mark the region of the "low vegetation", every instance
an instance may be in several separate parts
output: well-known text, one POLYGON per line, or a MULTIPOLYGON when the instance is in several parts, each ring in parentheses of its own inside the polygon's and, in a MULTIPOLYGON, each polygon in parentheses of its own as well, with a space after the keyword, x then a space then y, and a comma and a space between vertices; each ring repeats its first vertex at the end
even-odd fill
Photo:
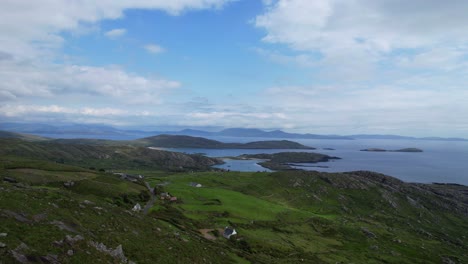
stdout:
MULTIPOLYGON (((248 173, 215 171, 177 171, 161 165, 179 157, 162 155, 148 159, 154 165, 138 166, 132 160, 134 154, 121 155, 114 173, 92 167, 103 164, 84 157, 108 152, 96 147, 49 143, 13 142, 9 140, 0 151, 0 259, 6 263, 264 263, 468 263, 468 186, 447 184, 409 184, 385 175, 370 172, 328 173, 309 171, 293 171, 248 173), (227 240, 221 235, 226 226, 234 228, 238 233, 227 240), (64 163, 53 160, 60 155, 64 157, 64 163)), ((107 146, 110 151, 115 151, 114 146, 107 146)), ((131 152, 139 147, 129 147, 131 152)), ((278 156, 276 162, 284 159, 278 156)))
POLYGON ((155 136, 136 140, 136 144, 140 144, 146 146, 170 148, 194 148, 217 149, 315 149, 295 142, 286 140, 258 141, 245 143, 224 143, 219 141, 198 137, 175 135, 159 135, 155 136))
POLYGON ((139 168, 147 168, 180 171, 195 170, 204 170, 208 169, 213 165, 222 163, 220 159, 211 158, 200 155, 191 155, 179 153, 152 149, 128 145, 114 145, 116 146, 104 145, 68 144, 59 143, 51 141, 39 142, 29 142, 18 139, 0 139, 1 146, 0 155, 7 156, 25 157, 35 159, 41 159, 58 163, 105 170, 113 170, 139 168))

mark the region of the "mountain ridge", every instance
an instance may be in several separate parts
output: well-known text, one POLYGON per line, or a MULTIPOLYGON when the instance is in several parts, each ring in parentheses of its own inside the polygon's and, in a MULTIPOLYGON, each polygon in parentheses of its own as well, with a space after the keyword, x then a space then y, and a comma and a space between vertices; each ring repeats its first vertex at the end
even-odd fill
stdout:
POLYGON ((269 138, 300 139, 334 139, 342 140, 365 139, 411 140, 453 141, 468 141, 468 139, 457 137, 416 137, 396 135, 380 134, 364 134, 342 135, 324 135, 307 133, 303 134, 299 133, 291 133, 280 130, 274 130, 268 131, 255 128, 228 128, 214 132, 188 128, 176 131, 154 130, 123 129, 105 125, 83 124, 76 124, 54 125, 35 123, 13 123, 0 123, 0 130, 10 131, 8 132, 26 133, 38 135, 72 136, 76 135, 87 136, 97 136, 104 139, 108 139, 112 137, 124 137, 128 139, 134 139, 156 135, 166 134, 173 135, 201 136, 208 137, 246 137, 269 138))

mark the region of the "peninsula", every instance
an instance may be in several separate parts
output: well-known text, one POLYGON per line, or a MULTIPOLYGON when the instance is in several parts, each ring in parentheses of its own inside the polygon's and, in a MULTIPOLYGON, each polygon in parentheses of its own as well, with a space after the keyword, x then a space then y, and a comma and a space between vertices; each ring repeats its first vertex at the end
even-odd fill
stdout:
POLYGON ((316 149, 293 141, 285 140, 257 141, 245 143, 224 143, 219 141, 198 137, 175 135, 160 135, 136 140, 135 139, 134 143, 150 147, 173 148, 194 148, 217 149, 316 149))

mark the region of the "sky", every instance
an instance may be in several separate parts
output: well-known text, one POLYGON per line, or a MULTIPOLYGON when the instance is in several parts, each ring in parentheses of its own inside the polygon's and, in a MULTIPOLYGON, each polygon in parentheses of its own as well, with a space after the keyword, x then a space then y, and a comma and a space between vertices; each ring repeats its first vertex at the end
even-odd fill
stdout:
POLYGON ((0 0, 0 122, 104 124, 119 127, 146 128, 164 126, 202 128, 240 127, 282 130, 292 132, 326 134, 394 134, 416 136, 468 137, 468 1, 464 0, 313 0, 102 0, 98 1, 80 0, 0 0))

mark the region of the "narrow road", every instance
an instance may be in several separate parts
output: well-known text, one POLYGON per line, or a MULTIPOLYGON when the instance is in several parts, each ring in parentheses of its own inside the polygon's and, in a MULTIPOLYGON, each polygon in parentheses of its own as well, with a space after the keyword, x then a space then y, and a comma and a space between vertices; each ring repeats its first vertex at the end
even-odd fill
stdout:
POLYGON ((150 199, 145 206, 143 210, 143 212, 146 216, 147 215, 149 211, 153 206, 157 199, 157 198, 154 193, 154 188, 151 188, 151 187, 148 182, 145 181, 145 185, 147 188, 149 192, 151 197, 150 199))

